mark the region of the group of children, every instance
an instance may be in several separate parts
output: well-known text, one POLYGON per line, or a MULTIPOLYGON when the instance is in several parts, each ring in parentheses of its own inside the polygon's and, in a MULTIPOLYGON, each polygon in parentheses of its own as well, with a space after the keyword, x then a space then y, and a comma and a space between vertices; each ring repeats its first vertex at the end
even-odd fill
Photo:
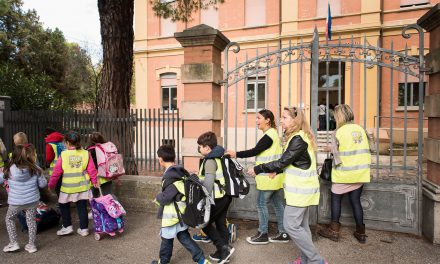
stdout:
MULTIPOLYGON (((30 253, 37 252, 35 241, 37 228, 35 218, 37 206, 40 200, 40 189, 47 187, 51 190, 55 191, 58 197, 58 203, 62 218, 62 228, 57 231, 57 235, 61 236, 73 233, 73 228, 71 219, 70 204, 75 202, 80 223, 77 233, 82 236, 89 235, 87 205, 92 196, 93 188, 95 197, 100 195, 98 189, 102 183, 102 193, 107 194, 111 192, 111 182, 97 176, 97 169, 96 154, 93 147, 89 151, 82 148, 80 134, 74 131, 70 131, 63 136, 52 129, 46 129, 46 162, 49 166, 49 183, 46 179, 37 159, 37 154, 34 146, 28 142, 26 134, 22 132, 16 133, 13 138, 14 146, 12 153, 1 159, 1 169, 3 173, 0 177, 0 184, 8 184, 8 210, 6 216, 6 225, 9 238, 9 244, 3 248, 3 252, 11 252, 19 250, 14 219, 19 212, 25 210, 29 237, 29 241, 24 249, 30 253)), ((92 145, 106 142, 100 132, 94 132, 90 139, 92 145)), ((4 144, 1 149, 5 151, 4 144)))
MULTIPOLYGON (((250 244, 266 244, 270 242, 288 243, 291 239, 300 251, 299 256, 290 264, 328 264, 325 260, 321 257, 313 243, 308 221, 309 213, 309 206, 319 205, 319 181, 316 169, 316 142, 302 109, 293 107, 283 109, 281 124, 284 131, 284 138, 282 143, 279 139, 273 113, 266 109, 259 111, 257 118, 257 126, 265 134, 254 149, 238 152, 226 150, 217 144, 217 136, 212 132, 206 132, 199 136, 197 141, 199 153, 203 156, 201 160, 198 176, 203 185, 214 200, 214 204, 211 208, 209 222, 202 230, 209 239, 195 235, 194 240, 205 241, 212 240, 216 251, 208 256, 211 260, 221 264, 228 263, 235 250, 229 241, 230 234, 226 224, 226 216, 232 198, 226 194, 222 187, 225 183, 221 161, 222 155, 244 158, 256 156, 256 166, 248 169, 248 175, 256 177, 257 203, 260 225, 257 233, 253 236, 246 239, 250 244), (278 225, 278 233, 268 238, 268 217, 267 204, 270 200, 273 204, 277 215, 278 225)), ((165 168, 162 180, 162 192, 157 195, 155 200, 160 206, 158 218, 162 219, 161 236, 162 240, 160 248, 159 260, 154 260, 151 264, 163 264, 170 263, 173 245, 173 239, 177 237, 180 242, 192 255, 193 260, 197 263, 210 263, 200 248, 190 237, 187 226, 179 218, 178 213, 185 209, 186 200, 183 181, 184 169, 175 164, 175 152, 172 146, 162 145, 157 152, 161 166, 165 168)))

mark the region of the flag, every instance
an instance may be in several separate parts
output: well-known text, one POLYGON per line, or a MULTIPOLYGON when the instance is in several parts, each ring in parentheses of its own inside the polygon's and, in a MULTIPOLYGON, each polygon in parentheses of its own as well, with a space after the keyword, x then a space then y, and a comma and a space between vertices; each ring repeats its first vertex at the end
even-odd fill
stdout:
POLYGON ((326 41, 331 40, 332 33, 331 32, 331 27, 332 23, 331 18, 331 13, 330 4, 328 4, 328 11, 326 23, 326 41))

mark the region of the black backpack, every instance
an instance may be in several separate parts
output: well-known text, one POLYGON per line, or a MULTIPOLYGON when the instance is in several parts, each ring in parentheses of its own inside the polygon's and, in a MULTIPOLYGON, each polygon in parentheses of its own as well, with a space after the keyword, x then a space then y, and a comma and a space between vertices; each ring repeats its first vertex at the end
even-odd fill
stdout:
POLYGON ((229 155, 224 155, 221 159, 223 173, 225 180, 225 186, 221 186, 227 195, 234 197, 238 197, 242 198, 249 193, 250 185, 244 174, 244 167, 235 160, 231 159, 229 155))
MULTIPOLYGON (((55 226, 58 226, 60 221, 60 214, 54 209, 48 206, 44 203, 40 202, 37 208, 37 212, 35 217, 37 224, 37 231, 38 233, 51 228, 55 226)), ((22 212, 19 212, 17 216, 23 232, 27 232, 29 230, 28 229, 25 212, 21 211, 22 212)))
POLYGON ((191 227, 200 229, 205 227, 208 223, 210 218, 211 204, 214 204, 214 200, 211 198, 206 189, 202 184, 196 174, 190 174, 185 170, 185 175, 181 178, 184 182, 184 188, 186 200, 186 207, 185 211, 182 215, 175 200, 174 205, 177 212, 180 223, 182 222, 191 227))

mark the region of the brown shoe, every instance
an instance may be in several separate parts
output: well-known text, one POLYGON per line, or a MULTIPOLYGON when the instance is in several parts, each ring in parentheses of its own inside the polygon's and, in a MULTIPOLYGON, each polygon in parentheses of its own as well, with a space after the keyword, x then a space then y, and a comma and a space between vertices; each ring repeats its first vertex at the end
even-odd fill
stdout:
POLYGON ((355 238, 360 242, 358 243, 362 243, 362 244, 366 243, 366 237, 367 237, 365 233, 365 226, 364 224, 360 226, 357 225, 356 227, 356 231, 353 234, 355 238))
POLYGON ((331 224, 323 229, 320 229, 318 232, 319 235, 323 237, 327 238, 333 241, 338 242, 339 240, 340 227, 340 223, 335 222, 331 222, 331 224))

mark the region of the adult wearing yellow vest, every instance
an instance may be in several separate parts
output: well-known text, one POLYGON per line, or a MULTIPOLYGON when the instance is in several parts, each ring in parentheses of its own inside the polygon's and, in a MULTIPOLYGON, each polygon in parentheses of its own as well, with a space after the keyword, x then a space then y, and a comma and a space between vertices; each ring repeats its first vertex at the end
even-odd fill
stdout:
POLYGON ((205 132, 197 139, 198 149, 203 157, 199 172, 199 177, 203 184, 214 199, 215 205, 211 207, 210 219, 206 227, 202 229, 211 239, 216 247, 216 252, 210 255, 210 259, 216 261, 221 264, 225 263, 229 260, 235 249, 228 245, 229 235, 229 231, 226 225, 225 225, 227 212, 232 198, 226 194, 224 189, 225 183, 222 167, 220 159, 224 153, 224 148, 218 145, 217 144, 217 136, 212 132, 205 132))
MULTIPOLYGON (((286 243, 290 240, 283 227, 284 201, 283 185, 284 179, 282 170, 280 174, 260 173, 255 176, 257 197, 256 205, 258 213, 259 225, 257 233, 253 236, 245 238, 249 244, 258 244, 256 245, 267 244, 270 242, 277 242, 286 243), (278 227, 278 233, 272 237, 268 238, 268 230, 269 214, 267 205, 270 201, 275 211, 278 227)), ((231 150, 225 152, 233 158, 243 158, 256 157, 256 165, 265 163, 279 159, 283 151, 276 127, 275 120, 273 113, 267 109, 263 109, 258 112, 256 121, 259 130, 264 133, 263 137, 259 140, 254 148, 248 150, 235 152, 231 150)))
POLYGON ((97 180, 97 172, 90 155, 88 151, 83 149, 80 144, 80 136, 77 132, 71 131, 65 135, 65 139, 67 150, 63 151, 55 166, 49 181, 48 187, 53 190, 58 180, 62 175, 62 181, 60 193, 58 200, 63 221, 63 225, 61 229, 57 231, 57 235, 61 236, 73 233, 73 229, 71 221, 70 202, 76 203, 80 224, 80 228, 78 228, 77 233, 82 236, 87 236, 89 233, 88 229, 87 206, 87 202, 92 196, 90 189, 90 181, 96 189, 100 186, 97 180))
POLYGON ((322 264, 327 263, 319 254, 313 243, 308 221, 309 217, 309 206, 319 205, 319 197, 320 197, 318 176, 316 170, 316 144, 308 122, 302 110, 292 106, 292 108, 284 108, 281 118, 281 123, 284 133, 283 147, 284 151, 280 159, 259 165, 249 169, 248 173, 252 175, 275 172, 282 170, 284 171, 284 191, 286 202, 286 206, 284 212, 284 228, 294 242, 300 250, 300 255, 297 259, 289 263, 298 264, 302 263, 317 264, 322 264))
POLYGON ((339 240, 340 225, 339 221, 341 213, 341 201, 344 194, 348 194, 353 213, 356 223, 356 230, 353 234, 360 243, 366 243, 365 226, 363 220, 363 210, 360 199, 362 192, 364 183, 370 182, 370 170, 371 158, 369 140, 365 131, 361 126, 353 123, 354 117, 352 110, 348 105, 343 104, 335 107, 334 114, 337 125, 337 129, 332 139, 332 143, 330 149, 334 157, 334 165, 332 171, 331 204, 331 224, 318 232, 322 236, 335 241, 339 240))
POLYGON ((176 205, 182 215, 185 211, 186 207, 186 201, 183 178, 185 175, 185 168, 175 165, 175 160, 176 154, 173 146, 167 145, 161 145, 157 151, 160 166, 165 169, 161 182, 162 190, 155 198, 155 202, 159 205, 158 216, 162 223, 160 232, 161 238, 161 243, 159 255, 160 260, 153 260, 150 264, 166 263, 170 263, 173 250, 173 244, 174 238, 177 238, 182 245, 191 253, 193 261, 199 264, 206 264, 211 263, 206 260, 203 252, 194 240, 192 240, 188 230, 188 226, 180 220, 176 209, 176 205))

